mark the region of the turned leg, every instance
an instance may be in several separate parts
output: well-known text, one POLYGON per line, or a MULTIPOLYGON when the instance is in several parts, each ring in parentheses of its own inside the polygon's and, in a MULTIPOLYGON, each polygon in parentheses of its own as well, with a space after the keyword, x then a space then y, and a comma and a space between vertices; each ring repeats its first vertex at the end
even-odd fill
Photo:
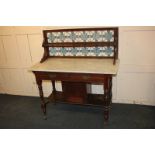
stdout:
POLYGON ((46 105, 43 93, 42 84, 42 80, 37 80, 38 90, 39 88, 39 93, 41 101, 41 108, 43 112, 44 115, 44 119, 47 119, 46 114, 46 105))
POLYGON ((52 92, 54 104, 56 104, 56 97, 55 99, 56 94, 55 81, 52 80, 52 85, 53 91, 52 92))
POLYGON ((110 77, 106 77, 104 80, 104 119, 105 123, 104 121, 105 125, 108 121, 109 119, 109 113, 111 100, 112 96, 111 98, 112 94, 111 96, 112 92, 111 94, 112 83, 111 82, 112 78, 110 77))

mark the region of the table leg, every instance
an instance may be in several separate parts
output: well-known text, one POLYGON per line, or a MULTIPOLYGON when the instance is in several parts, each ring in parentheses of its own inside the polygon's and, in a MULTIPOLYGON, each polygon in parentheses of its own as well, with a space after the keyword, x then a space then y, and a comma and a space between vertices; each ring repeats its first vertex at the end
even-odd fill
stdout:
POLYGON ((111 88, 112 88, 111 84, 112 80, 111 82, 112 78, 110 77, 106 77, 104 80, 104 118, 105 124, 108 122, 109 118, 109 114, 111 99, 112 98, 111 95, 112 97, 111 92, 111 88))
POLYGON ((43 92, 42 85, 42 80, 37 80, 37 83, 39 91, 40 98, 42 102, 41 103, 41 108, 43 112, 44 115, 44 119, 47 119, 46 114, 46 105, 43 92))
POLYGON ((56 94, 55 81, 52 80, 52 88, 53 88, 52 92, 54 104, 56 104, 56 96, 55 98, 56 94))

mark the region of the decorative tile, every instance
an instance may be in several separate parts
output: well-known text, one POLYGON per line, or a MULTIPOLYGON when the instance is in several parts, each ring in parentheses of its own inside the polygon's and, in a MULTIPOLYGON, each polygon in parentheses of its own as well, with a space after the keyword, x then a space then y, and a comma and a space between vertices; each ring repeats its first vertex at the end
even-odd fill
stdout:
POLYGON ((112 46, 108 47, 106 46, 104 47, 80 47, 74 48, 70 47, 66 48, 68 47, 64 48, 58 48, 54 47, 56 48, 49 47, 50 55, 51 56, 93 56, 97 57, 104 56, 112 57, 114 54, 114 47, 112 46))
POLYGON ((64 39, 61 41, 66 42, 72 42, 73 38, 72 40, 72 33, 70 32, 62 32, 62 36, 64 36, 60 39, 64 39))
POLYGON ((51 32, 47 33, 48 43, 54 43, 59 42, 57 43, 64 42, 114 42, 114 30, 102 30, 98 31, 82 31, 66 32, 68 31, 64 32, 51 32))
MULTIPOLYGON (((82 30, 80 31, 73 31, 55 32, 51 32, 47 33, 47 39, 48 43, 55 43, 72 42, 114 42, 114 30, 99 30, 93 31, 95 30, 82 31, 82 30)), ((103 47, 75 47, 77 48, 69 47, 49 47, 50 56, 92 56, 99 57, 103 56, 108 57, 113 57, 114 55, 114 46, 105 46, 103 47)))

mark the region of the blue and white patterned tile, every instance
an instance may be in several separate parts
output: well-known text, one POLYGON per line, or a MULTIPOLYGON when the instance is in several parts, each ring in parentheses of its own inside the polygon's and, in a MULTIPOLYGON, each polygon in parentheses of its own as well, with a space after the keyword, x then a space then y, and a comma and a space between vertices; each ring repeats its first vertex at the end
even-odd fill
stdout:
POLYGON ((52 33, 47 33, 47 37, 48 43, 52 43, 54 39, 54 35, 53 37, 52 33))
POLYGON ((75 56, 85 56, 85 55, 82 51, 78 51, 80 52, 77 52, 75 56))
POLYGON ((64 36, 63 42, 72 42, 73 41, 72 38, 72 32, 63 32, 63 36, 64 36))
POLYGON ((113 56, 114 54, 114 47, 112 46, 108 47, 105 47, 104 53, 105 52, 107 56, 113 56))
POLYGON ((63 52, 62 52, 61 48, 55 48, 56 50, 55 56, 63 56, 63 52))
POLYGON ((97 31, 96 34, 96 41, 101 42, 103 41, 103 37, 105 33, 105 31, 97 31))
POLYGON ((75 56, 85 56, 84 49, 83 47, 80 47, 76 48, 77 52, 76 52, 75 56))
POLYGON ((103 41, 108 42, 113 42, 114 40, 114 31, 106 31, 103 36, 103 41))
POLYGON ((87 37, 86 42, 95 42, 95 31, 85 31, 87 37))
POLYGON ((72 41, 76 42, 83 42, 82 38, 83 32, 84 31, 76 31, 74 32, 75 38, 76 39, 72 41))
POLYGON ((96 56, 95 52, 93 48, 94 47, 86 47, 87 52, 88 51, 86 56, 96 56))
POLYGON ((72 52, 66 52, 64 56, 74 56, 72 52))
POLYGON ((87 48, 82 47, 72 48, 73 47, 59 48, 60 47, 52 48, 50 47, 49 49, 51 57, 52 56, 100 56, 98 57, 103 56, 113 56, 114 54, 114 47, 112 46, 108 47, 85 47, 87 48))
POLYGON ((64 53, 64 56, 74 56, 74 53, 72 52, 72 48, 69 47, 64 49, 67 51, 64 53))
POLYGON ((49 47, 49 55, 51 56, 55 56, 56 52, 57 52, 55 48, 49 47))
POLYGON ((101 42, 113 42, 114 40, 114 32, 113 30, 107 31, 109 30, 101 30, 99 31, 82 31, 66 32, 55 32, 47 33, 48 42, 50 43, 55 42, 53 43, 59 42, 57 43, 62 42, 96 42, 94 41, 101 42))
POLYGON ((52 34, 54 37, 54 41, 52 42, 62 42, 64 40, 63 37, 62 33, 60 32, 53 32, 52 34))

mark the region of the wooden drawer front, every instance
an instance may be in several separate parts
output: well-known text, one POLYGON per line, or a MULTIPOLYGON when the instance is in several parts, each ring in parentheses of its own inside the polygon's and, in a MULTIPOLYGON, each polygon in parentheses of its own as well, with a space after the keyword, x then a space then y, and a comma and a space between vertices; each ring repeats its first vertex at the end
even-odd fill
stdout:
POLYGON ((43 80, 53 80, 64 81, 79 82, 103 82, 105 75, 95 74, 89 74, 73 73, 53 73, 43 72, 40 72, 36 73, 39 78, 43 80))
POLYGON ((62 74, 64 73, 57 73, 43 72, 35 72, 35 74, 37 77, 38 78, 42 80, 58 80, 62 81, 62 79, 67 80, 69 78, 69 74, 64 74, 66 73, 62 74))
POLYGON ((102 74, 102 76, 100 75, 86 74, 70 74, 69 77, 70 80, 73 81, 88 82, 103 82, 104 78, 102 74))

